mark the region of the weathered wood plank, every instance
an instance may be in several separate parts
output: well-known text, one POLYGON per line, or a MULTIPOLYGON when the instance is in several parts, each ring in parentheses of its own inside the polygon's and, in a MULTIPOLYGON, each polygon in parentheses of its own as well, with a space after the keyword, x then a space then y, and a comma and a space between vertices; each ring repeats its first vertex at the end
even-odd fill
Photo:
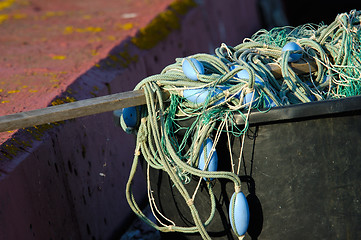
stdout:
POLYGON ((0 117, 0 132, 6 131, 38 125, 60 121, 95 114, 133 106, 142 105, 146 103, 143 90, 139 90, 135 91, 131 91, 120 93, 73 102, 44 108, 25 112, 17 113, 0 117))
MULTIPOLYGON (((317 66, 315 62, 311 60, 310 59, 308 63, 289 63, 290 67, 294 70, 296 74, 306 74, 308 73, 317 71, 317 66)), ((281 69, 279 65, 275 63, 271 63, 266 65, 269 70, 271 71, 275 78, 277 78, 277 79, 282 77, 282 74, 281 69)))

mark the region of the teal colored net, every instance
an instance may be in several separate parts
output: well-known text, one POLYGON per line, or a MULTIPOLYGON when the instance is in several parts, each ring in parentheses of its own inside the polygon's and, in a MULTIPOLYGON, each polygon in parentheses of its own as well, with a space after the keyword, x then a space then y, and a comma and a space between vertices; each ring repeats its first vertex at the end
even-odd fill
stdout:
MULTIPOLYGON (((162 231, 175 231, 191 233, 199 232, 204 239, 210 239, 205 227, 211 222, 215 212, 215 206, 211 183, 220 178, 228 179, 234 183, 235 193, 240 193, 241 186, 239 175, 242 166, 240 160, 237 167, 232 161, 232 170, 228 172, 220 171, 208 171, 208 167, 215 158, 215 148, 221 134, 233 135, 243 140, 248 128, 248 117, 251 111, 266 111, 275 107, 355 96, 361 94, 361 60, 360 56, 361 24, 359 10, 337 15, 334 22, 329 25, 314 25, 308 24, 297 27, 287 27, 275 28, 269 31, 261 30, 234 47, 223 44, 212 54, 199 54, 177 59, 175 63, 165 67, 161 73, 147 78, 140 82, 135 89, 143 89, 147 98, 147 104, 139 114, 140 124, 134 129, 137 135, 137 142, 134 161, 127 188, 127 199, 134 212, 154 227, 162 231), (188 227, 177 226, 172 220, 164 217, 157 207, 149 183, 148 188, 149 201, 155 216, 162 219, 156 224, 147 219, 136 203, 131 188, 139 156, 143 157, 148 167, 162 170, 168 174, 175 188, 180 192, 188 206, 194 220, 194 226, 188 227), (192 176, 198 177, 199 185, 204 180, 208 190, 211 204, 209 217, 204 223, 193 203, 196 199, 198 188, 189 193, 186 186, 192 180, 192 176), (234 119, 235 114, 242 116, 245 121, 245 125, 237 125, 234 119), (214 143, 209 150, 203 150, 208 138, 214 143), (302 71, 296 71, 293 66, 299 64, 306 66, 302 71), (169 100, 163 97, 164 90, 170 93, 169 100), (202 160, 206 167, 199 167, 202 160)), ((241 237, 242 233, 235 232, 237 236, 241 237)))

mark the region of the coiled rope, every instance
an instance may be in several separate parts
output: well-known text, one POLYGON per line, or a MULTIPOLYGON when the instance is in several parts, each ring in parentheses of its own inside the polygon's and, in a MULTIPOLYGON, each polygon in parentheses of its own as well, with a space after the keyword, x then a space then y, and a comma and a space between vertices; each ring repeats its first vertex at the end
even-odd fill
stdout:
MULTIPOLYGON (((241 160, 236 168, 232 160, 232 172, 198 170, 199 154, 201 146, 208 137, 214 139, 213 152, 221 133, 244 138, 248 128, 247 116, 251 109, 267 110, 272 107, 359 95, 361 91, 361 31, 360 12, 354 10, 349 13, 339 14, 331 25, 314 25, 308 24, 294 28, 290 27, 275 28, 269 31, 261 30, 235 47, 223 44, 215 50, 215 54, 195 54, 185 59, 197 59, 204 67, 204 73, 198 73, 195 64, 190 62, 191 67, 197 74, 197 81, 188 78, 182 68, 183 58, 176 59, 175 63, 165 67, 161 73, 142 80, 134 89, 144 89, 147 101, 146 107, 142 108, 139 115, 141 119, 140 124, 135 128, 136 136, 136 146, 133 163, 126 189, 126 195, 130 206, 135 213, 154 228, 164 232, 175 231, 187 233, 199 232, 203 239, 211 239, 205 228, 212 220, 215 213, 215 200, 209 179, 225 178, 233 182, 236 193, 240 192, 241 182, 238 176, 241 168, 241 160), (191 227, 176 226, 174 222, 162 215, 156 205, 153 197, 148 178, 148 194, 151 207, 156 217, 160 216, 168 222, 164 223, 159 219, 159 225, 155 224, 144 215, 135 201, 131 186, 141 154, 149 168, 159 169, 167 173, 177 190, 181 193, 192 215, 195 225, 191 227), (191 176, 198 176, 201 182, 206 179, 211 205, 208 219, 203 223, 194 204, 197 190, 191 195, 184 186, 192 180, 191 176), (297 75, 288 64, 292 54, 302 54, 300 61, 315 61, 317 65, 317 72, 312 72, 302 75, 297 75), (203 102, 191 101, 184 96, 184 90, 207 90, 208 95, 203 102), (276 78, 267 67, 269 63, 277 64, 282 71, 282 78, 276 78), (282 47, 291 42, 295 42, 303 49, 299 51, 282 51, 282 47), (240 128, 233 120, 233 114, 239 114, 244 117, 246 124, 240 128), (185 127, 179 126, 178 121, 192 119, 192 125, 185 127), (240 78, 236 75, 244 69, 248 74, 248 78, 240 78), (162 97, 162 90, 170 91, 170 97, 168 101, 162 97), (245 101, 248 93, 253 97, 250 102, 245 101), (185 132, 181 137, 176 135, 181 131, 185 132), (185 147, 190 142, 189 148, 185 147)), ((207 166, 212 154, 207 157, 207 166)), ((243 237, 236 233, 239 238, 243 237)))

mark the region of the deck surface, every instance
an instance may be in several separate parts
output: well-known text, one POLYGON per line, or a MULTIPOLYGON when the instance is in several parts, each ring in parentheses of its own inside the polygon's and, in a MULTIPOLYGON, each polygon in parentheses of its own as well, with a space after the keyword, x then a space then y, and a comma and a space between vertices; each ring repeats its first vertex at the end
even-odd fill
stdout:
MULTIPOLYGON (((134 36, 137 31, 148 24, 157 14, 162 12, 173 0, 144 0, 134 1, 124 0, 120 1, 112 0, 107 1, 91 0, 84 1, 56 0, 49 1, 45 0, 6 0, 0 2, 0 115, 4 115, 41 108, 51 105, 55 97, 66 91, 72 91, 67 87, 83 73, 92 67, 97 65, 101 59, 107 57, 111 49, 129 37, 134 36)), ((0 133, 0 145, 15 132, 0 133)))

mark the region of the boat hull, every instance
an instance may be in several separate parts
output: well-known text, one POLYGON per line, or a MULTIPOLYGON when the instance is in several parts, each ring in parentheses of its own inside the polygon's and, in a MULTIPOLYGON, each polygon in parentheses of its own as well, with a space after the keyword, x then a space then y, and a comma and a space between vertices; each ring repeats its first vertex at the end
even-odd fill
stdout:
MULTIPOLYGON (((357 109, 349 110, 346 104, 343 111, 331 112, 323 116, 316 116, 317 112, 306 118, 292 118, 269 122, 261 121, 251 125, 245 140, 240 176, 242 183, 242 190, 246 196, 250 209, 250 222, 247 234, 247 239, 306 239, 311 237, 315 239, 357 239, 361 234, 361 160, 361 111, 357 109)), ((164 172, 152 170, 152 186, 156 200, 162 212, 180 226, 192 226, 193 222, 189 208, 164 172)), ((232 232, 228 212, 229 203, 234 190, 232 182, 222 179, 215 179, 212 183, 217 205, 216 213, 212 222, 206 228, 212 239, 238 239, 232 232)), ((203 221, 207 220, 211 208, 209 196, 206 188, 202 186, 195 199, 195 204, 203 221)), ((217 151, 219 158, 219 170, 231 171, 231 167, 226 134, 220 140, 217 146, 217 151)), ((237 167, 241 146, 241 139, 232 137, 232 150, 233 158, 237 167)), ((201 239, 200 234, 189 234, 165 233, 162 238, 178 237, 176 239, 201 239)), ((198 181, 195 177, 186 187, 192 195, 198 181)), ((325 102, 325 108, 336 102, 325 102)), ((293 107, 296 111, 305 105, 293 107)), ((307 110, 312 113, 312 108, 307 110)))

